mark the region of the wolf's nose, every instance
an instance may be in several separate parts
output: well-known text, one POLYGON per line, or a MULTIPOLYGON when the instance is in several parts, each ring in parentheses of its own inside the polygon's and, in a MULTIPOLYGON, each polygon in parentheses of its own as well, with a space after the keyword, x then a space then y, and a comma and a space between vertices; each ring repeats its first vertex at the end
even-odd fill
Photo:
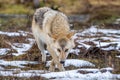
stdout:
POLYGON ((60 61, 61 64, 64 64, 66 62, 64 61, 60 61))

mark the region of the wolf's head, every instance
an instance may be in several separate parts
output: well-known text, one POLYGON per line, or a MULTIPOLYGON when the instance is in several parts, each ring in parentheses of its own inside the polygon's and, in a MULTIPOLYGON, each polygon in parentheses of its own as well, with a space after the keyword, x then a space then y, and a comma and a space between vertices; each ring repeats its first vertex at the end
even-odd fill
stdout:
POLYGON ((58 36, 53 36, 55 35, 51 36, 53 39, 53 43, 51 43, 51 45, 53 49, 56 53, 56 54, 59 58, 60 63, 63 64, 64 64, 65 61, 68 55, 70 50, 75 47, 74 40, 73 41, 72 37, 74 34, 74 32, 71 32, 65 35, 62 35, 62 34, 58 36))

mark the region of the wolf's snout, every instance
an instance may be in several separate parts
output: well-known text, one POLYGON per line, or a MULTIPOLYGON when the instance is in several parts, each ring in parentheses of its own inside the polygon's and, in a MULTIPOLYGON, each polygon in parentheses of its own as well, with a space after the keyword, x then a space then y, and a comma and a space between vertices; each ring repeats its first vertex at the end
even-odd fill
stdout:
POLYGON ((64 61, 60 61, 61 64, 64 64, 66 62, 64 61))

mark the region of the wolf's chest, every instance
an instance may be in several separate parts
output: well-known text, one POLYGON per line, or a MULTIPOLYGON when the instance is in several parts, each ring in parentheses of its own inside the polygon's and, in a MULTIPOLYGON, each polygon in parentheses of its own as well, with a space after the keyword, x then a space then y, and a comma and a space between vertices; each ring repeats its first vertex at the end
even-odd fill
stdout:
POLYGON ((38 39, 45 43, 48 43, 50 39, 47 33, 39 28, 40 27, 37 27, 32 29, 33 31, 33 35, 38 39))

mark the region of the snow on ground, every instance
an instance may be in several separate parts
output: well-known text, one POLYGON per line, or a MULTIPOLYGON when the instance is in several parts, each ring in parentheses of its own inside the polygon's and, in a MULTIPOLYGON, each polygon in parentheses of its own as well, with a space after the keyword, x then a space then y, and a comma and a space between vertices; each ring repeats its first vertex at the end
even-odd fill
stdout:
POLYGON ((15 32, 6 32, 0 31, 0 34, 10 36, 10 37, 15 36, 27 36, 27 34, 28 32, 21 31, 15 32))
POLYGON ((11 50, 8 48, 0 48, 0 55, 6 55, 8 52, 9 51, 11 50))
POLYGON ((91 33, 94 34, 100 32, 104 34, 111 34, 120 33, 120 30, 112 29, 100 29, 95 26, 91 26, 90 28, 85 30, 82 32, 83 34, 87 33, 91 33))
MULTIPOLYGON (((0 73, 0 76, 7 76, 5 75, 9 76, 13 76, 11 75, 16 72, 17 73, 13 75, 15 76, 22 77, 26 77, 31 76, 29 77, 34 76, 40 76, 41 74, 42 72, 42 74, 45 73, 45 74, 49 72, 50 71, 36 70, 23 71, 19 69, 15 69, 5 70, 4 72, 3 68, 0 73)), ((28 64, 38 64, 38 63, 34 61, 35 62, 31 61, 10 61, 0 60, 0 66, 14 66, 22 68, 26 67, 23 65, 28 64)), ((66 67, 71 65, 77 67, 89 66, 90 67, 91 66, 92 67, 96 66, 95 65, 87 61, 75 59, 68 59, 67 61, 66 59, 65 66, 66 67)))
MULTIPOLYGON (((75 59, 68 59, 65 61, 65 65, 63 66, 67 67, 71 65, 77 67, 85 67, 83 66, 88 67, 86 66, 90 67, 94 67, 96 66, 92 63, 88 61, 75 59)), ((23 65, 28 64, 38 64, 38 62, 34 61, 10 61, 0 60, 0 66, 10 66, 23 67, 24 69, 25 66, 23 65)), ((50 64, 50 61, 48 61, 46 65, 47 68, 50 64)))
POLYGON ((35 41, 34 39, 30 39, 29 37, 28 41, 29 39, 29 43, 15 43, 11 44, 11 47, 17 51, 17 53, 12 53, 13 55, 18 56, 26 53, 24 52, 27 51, 31 48, 35 41))
POLYGON ((116 19, 117 20, 113 23, 116 24, 120 24, 120 18, 116 19))
POLYGON ((82 69, 76 69, 78 70, 72 70, 61 72, 54 72, 43 74, 40 75, 49 79, 56 80, 75 80, 73 79, 77 80, 75 79, 80 80, 116 80, 120 75, 113 74, 108 71, 107 71, 103 73, 99 71, 101 70, 97 69, 85 69, 83 70, 88 70, 92 72, 90 73, 85 74, 79 73, 80 72, 78 71, 82 69))
POLYGON ((33 61, 35 62, 31 61, 10 61, 0 60, 0 66, 13 66, 22 68, 26 67, 23 65, 30 64, 37 64, 37 62, 33 61))
POLYGON ((0 71, 0 75, 3 76, 10 76, 25 77, 29 77, 27 78, 34 76, 41 76, 47 78, 51 80, 118 80, 120 79, 120 75, 110 73, 109 71, 103 72, 105 73, 100 72, 100 70, 98 69, 83 69, 86 70, 91 71, 91 73, 84 74, 80 73, 79 74, 79 70, 83 70, 82 69, 75 69, 77 70, 72 70, 61 72, 50 72, 42 70, 26 70, 28 71, 20 70, 16 71, 12 70, 4 71, 0 71))
MULTIPOLYGON (((85 66, 92 67, 96 66, 92 63, 88 61, 81 60, 75 59, 67 59, 65 63, 65 67, 69 66, 71 65, 76 67, 80 69, 78 69, 65 71, 63 72, 52 72, 41 70, 27 70, 25 71, 20 69, 20 68, 24 68, 26 64, 38 64, 37 62, 27 61, 10 61, 0 60, 0 76, 10 76, 25 77, 40 76, 53 80, 119 80, 120 78, 120 74, 113 74, 110 72, 114 69, 110 68, 104 68, 100 69, 92 68, 79 68, 85 66), (3 65, 4 66, 14 66, 19 68, 17 69, 4 69, 3 65), (88 73, 83 74, 82 71, 87 71, 88 73), (102 70, 107 70, 104 72, 102 72, 102 70)), ((85 47, 87 49, 88 49, 92 46, 85 43, 83 42, 89 42, 89 41, 93 42, 96 46, 97 47, 101 47, 108 46, 110 47, 102 48, 100 49, 109 50, 115 49, 119 51, 120 51, 120 30, 110 29, 99 29, 94 26, 90 27, 92 28, 86 29, 82 32, 78 33, 75 34, 74 39, 79 38, 79 39, 75 41, 79 44, 78 47, 78 48, 85 47), (100 39, 104 40, 108 40, 110 42, 105 42, 100 41, 100 39), (86 36, 87 35, 91 37, 82 38, 82 36, 86 36), (104 36, 99 36, 102 35, 104 36), (99 37, 96 37, 97 36, 99 37), (110 45, 112 46, 109 46, 110 45)), ((28 43, 10 43, 10 44, 12 48, 13 49, 17 51, 17 53, 12 53, 13 55, 18 56, 24 53, 30 49, 33 45, 35 41, 34 40, 34 39, 29 38, 25 40, 27 40, 30 42, 28 43)), ((10 37, 17 36, 28 36, 26 35, 30 33, 28 32, 23 31, 13 32, 6 32, 0 31, 0 34, 10 36, 10 37)), ((0 55, 5 55, 11 49, 7 48, 0 48, 0 55)), ((78 55, 79 55, 80 49, 75 48, 77 49, 72 49, 71 52, 72 54, 72 52, 78 55)), ((47 66, 49 66, 50 62, 49 60, 47 66)), ((119 58, 120 56, 115 56, 119 58)))
MULTIPOLYGON (((61 72, 51 72, 44 70, 21 70, 20 68, 12 69, 5 69, 7 70, 1 69, 0 72, 0 76, 10 76, 25 77, 29 78, 30 77, 36 76, 40 76, 53 80, 75 80, 73 79, 77 80, 75 79, 80 80, 78 79, 83 80, 113 80, 113 79, 115 80, 120 79, 120 74, 116 75, 118 74, 111 74, 113 73, 109 72, 113 70, 113 68, 109 68, 109 67, 107 68, 103 68, 99 69, 95 68, 83 68, 72 70, 65 71, 61 72), (102 70, 107 70, 104 72, 102 72, 102 70), (88 72, 84 74, 82 72, 84 71, 84 72, 88 72)), ((0 60, 0 65, 8 66, 8 65, 20 67, 26 67, 22 65, 27 64, 29 63, 33 64, 35 63, 36 65, 36 62, 20 61, 8 61, 0 60)), ((71 59, 66 61, 66 66, 71 65, 76 66, 74 67, 79 67, 84 66, 84 64, 90 65, 94 66, 95 65, 87 61, 79 60, 75 59, 71 59), (72 63, 68 62, 70 61, 74 61, 72 63)))
MULTIPOLYGON (((25 54, 25 52, 29 50, 32 46, 34 44, 35 40, 31 38, 28 38, 25 40, 30 42, 28 43, 11 43, 7 42, 12 48, 13 49, 18 52, 16 53, 12 53, 13 55, 18 56, 24 54, 25 54)), ((9 37, 23 36, 25 37, 26 36, 29 34, 30 34, 32 33, 23 31, 13 32, 6 32, 0 31, 1 36, 2 35, 11 36, 9 37)), ((0 48, 0 55, 4 55, 7 54, 10 49, 6 48, 0 48)))
MULTIPOLYGON (((71 66, 80 67, 94 67, 96 66, 88 61, 75 59, 67 59, 65 62, 64 68, 65 67, 71 66)), ((49 66, 51 61, 47 61, 49 62, 45 65, 48 67, 49 66)))
MULTIPOLYGON (((120 50, 120 37, 119 33, 120 35, 120 30, 110 29, 100 29, 95 27, 97 26, 92 26, 88 29, 85 29, 85 30, 79 33, 76 33, 74 37, 73 37, 74 39, 79 38, 78 36, 80 36, 80 39, 79 39, 75 41, 79 44, 78 46, 79 48, 82 47, 86 47, 84 48, 88 49, 92 46, 84 43, 85 42, 87 42, 92 41, 95 45, 96 43, 96 47, 102 47, 107 46, 111 44, 113 44, 113 47, 112 45, 108 47, 104 48, 102 48, 100 49, 107 50, 111 50, 115 49, 119 51, 120 51, 119 48, 120 50), (81 36, 85 36, 85 35, 92 36, 93 36, 93 37, 92 38, 88 37, 83 39, 81 36), (111 42, 103 42, 99 40, 96 39, 108 40, 111 42), (94 36, 100 36, 98 35, 103 35, 105 36, 95 37, 94 36), (101 34, 96 34, 98 33, 103 33, 101 34)), ((12 53, 13 55, 18 56, 22 54, 26 54, 24 53, 31 48, 35 41, 34 39, 30 39, 29 37, 28 41, 29 39, 29 43, 13 43, 12 42, 11 47, 17 51, 17 53, 12 53)), ((0 31, 0 35, 1 34, 9 36, 21 36, 19 35, 28 36, 26 35, 31 33, 23 31, 13 32, 4 32, 0 31)), ((78 53, 80 53, 80 49, 74 49, 73 49, 69 52, 72 53, 76 53, 74 54, 79 55, 78 53)), ((4 50, 6 49, 2 48, 0 50, 0 55, 6 54, 8 50, 9 49, 4 50)))
POLYGON ((73 54, 80 55, 78 53, 81 51, 78 49, 72 49, 71 48, 70 53, 75 53, 73 54))
MULTIPOLYGON (((83 42, 93 42, 96 46, 97 47, 101 47, 101 49, 106 50, 116 50, 120 51, 120 30, 112 29, 100 29, 95 26, 92 26, 88 29, 86 29, 83 31, 75 34, 74 39, 78 39, 76 41, 79 45, 78 44, 79 48, 82 47, 86 47, 84 48, 88 49, 93 45, 90 45, 83 42), (88 36, 89 37, 84 37, 84 36, 88 36)), ((79 52, 76 51, 77 56, 79 52)), ((73 53, 73 50, 72 51, 73 53)))
POLYGON ((25 51, 29 50, 31 46, 29 44, 21 43, 13 43, 13 45, 11 45, 13 49, 14 49, 18 52, 16 53, 11 53, 14 55, 18 56, 22 54, 25 54, 25 51))
POLYGON ((120 54, 119 56, 115 56, 119 58, 120 58, 120 54))
POLYGON ((77 67, 90 66, 88 67, 92 66, 90 67, 94 67, 96 66, 88 61, 83 60, 71 59, 67 59, 65 63, 65 67, 66 67, 71 65, 77 67))
POLYGON ((26 70, 17 69, 15 70, 1 70, 0 72, 0 76, 10 76, 23 77, 28 77, 26 78, 37 76, 41 76, 41 74, 46 73, 49 71, 41 70, 28 70, 24 71, 26 70))

